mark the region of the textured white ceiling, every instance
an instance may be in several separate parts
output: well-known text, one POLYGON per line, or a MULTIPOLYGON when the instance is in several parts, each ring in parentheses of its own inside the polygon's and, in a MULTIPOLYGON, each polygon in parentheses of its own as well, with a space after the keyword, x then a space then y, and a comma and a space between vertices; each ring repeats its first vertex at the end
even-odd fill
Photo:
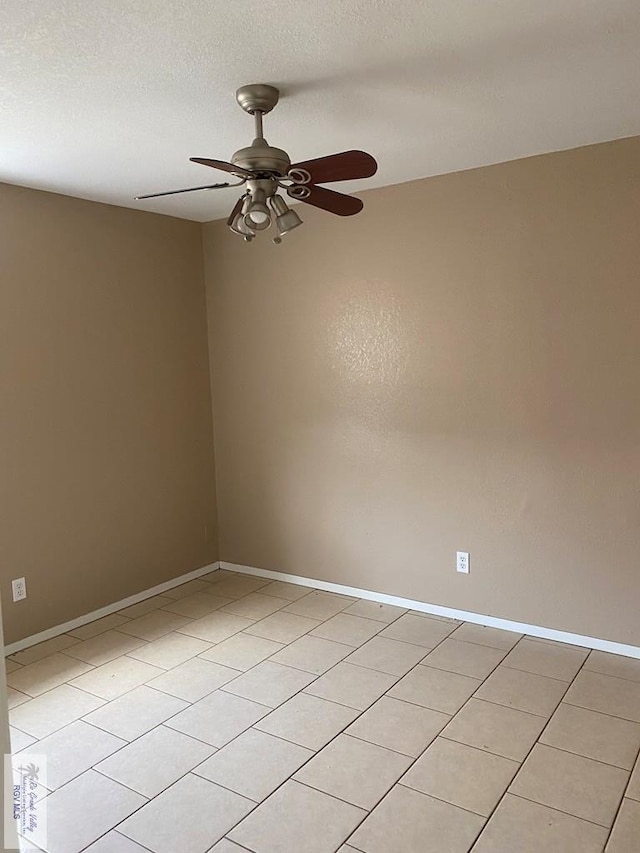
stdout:
POLYGON ((188 162, 189 155, 228 158, 252 139, 252 120, 234 103, 235 88, 248 82, 268 82, 282 88, 282 102, 265 121, 266 138, 298 161, 351 148, 367 149, 380 161, 375 179, 335 187, 347 190, 387 184, 640 133, 640 2, 636 0, 292 0, 44 0, 4 0, 0 5, 0 180, 61 193, 203 221, 227 215, 239 192, 229 189, 138 203, 134 195, 225 180, 222 173, 188 162))

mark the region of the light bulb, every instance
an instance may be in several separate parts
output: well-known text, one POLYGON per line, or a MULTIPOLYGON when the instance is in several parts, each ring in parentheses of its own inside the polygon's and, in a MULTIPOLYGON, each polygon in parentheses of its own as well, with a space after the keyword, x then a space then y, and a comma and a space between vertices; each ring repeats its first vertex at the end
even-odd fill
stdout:
POLYGON ((255 204, 250 207, 249 212, 245 215, 244 220, 245 224, 249 227, 256 230, 263 230, 269 227, 271 223, 271 219, 268 209, 264 206, 257 204, 255 204))

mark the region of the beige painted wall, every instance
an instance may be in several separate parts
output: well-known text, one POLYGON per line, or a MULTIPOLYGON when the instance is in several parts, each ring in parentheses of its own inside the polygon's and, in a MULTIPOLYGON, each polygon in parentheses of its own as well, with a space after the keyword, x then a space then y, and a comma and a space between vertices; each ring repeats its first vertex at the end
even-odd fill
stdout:
POLYGON ((263 236, 247 246, 217 222, 205 227, 210 335, 213 369, 221 558, 604 638, 640 645, 640 574, 638 558, 640 519, 640 139, 631 139, 365 192, 365 213, 345 221, 307 207, 300 208, 306 224, 276 248, 263 236), (456 549, 471 551, 471 575, 457 575, 454 569, 456 549))
POLYGON ((217 560, 214 467, 200 224, 0 184, 0 358, 2 474, 0 488, 0 577, 7 644, 217 560), (25 575, 29 599, 12 604, 10 579, 25 575))

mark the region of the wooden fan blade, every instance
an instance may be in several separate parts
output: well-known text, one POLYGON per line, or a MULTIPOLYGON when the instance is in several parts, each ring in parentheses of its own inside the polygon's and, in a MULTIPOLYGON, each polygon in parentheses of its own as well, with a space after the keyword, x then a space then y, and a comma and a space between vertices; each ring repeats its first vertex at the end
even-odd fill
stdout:
POLYGON ((299 168, 308 171, 311 176, 311 182, 315 184, 372 177, 377 171, 377 161, 370 155, 360 150, 352 150, 294 164, 291 168, 295 169, 299 168))
POLYGON ((231 213, 227 221, 227 225, 231 226, 237 214, 241 211, 243 204, 245 196, 244 195, 239 198, 231 212, 231 213))
POLYGON ((192 188, 182 189, 164 192, 142 195, 135 197, 135 200, 141 200, 165 196, 202 190, 209 190, 209 189, 226 188, 232 185, 228 183, 218 183, 218 184, 194 187, 192 188))
MULTIPOLYGON (((357 214, 363 209, 364 205, 362 201, 358 198, 321 187, 310 185, 306 185, 310 192, 309 197, 296 199, 340 216, 349 216, 357 214)), ((287 191, 292 198, 296 198, 296 196, 287 191)))
POLYGON ((249 178, 253 177, 252 172, 227 162, 208 158, 191 157, 189 161, 193 162, 222 170, 245 178, 249 178))

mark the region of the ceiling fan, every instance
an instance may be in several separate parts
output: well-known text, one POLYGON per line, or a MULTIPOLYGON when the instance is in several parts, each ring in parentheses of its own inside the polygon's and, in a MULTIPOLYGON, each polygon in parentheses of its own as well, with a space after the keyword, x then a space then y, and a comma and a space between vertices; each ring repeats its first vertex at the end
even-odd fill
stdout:
POLYGON ((263 116, 275 107, 279 99, 279 89, 265 84, 251 84, 237 89, 236 100, 242 109, 255 117, 255 137, 251 145, 236 151, 229 162, 207 158, 191 157, 191 161, 227 172, 240 179, 234 183, 221 183, 138 196, 139 200, 190 192, 246 185, 246 190, 236 203, 227 221, 229 228, 249 243, 259 231, 267 230, 274 220, 277 233, 272 241, 280 244, 283 236, 303 223, 295 210, 290 209, 278 190, 284 190, 290 198, 309 204, 340 216, 350 216, 360 212, 364 205, 360 199, 319 186, 320 184, 371 177, 377 170, 376 160, 364 151, 353 150, 293 164, 284 150, 270 146, 263 136, 263 116))

